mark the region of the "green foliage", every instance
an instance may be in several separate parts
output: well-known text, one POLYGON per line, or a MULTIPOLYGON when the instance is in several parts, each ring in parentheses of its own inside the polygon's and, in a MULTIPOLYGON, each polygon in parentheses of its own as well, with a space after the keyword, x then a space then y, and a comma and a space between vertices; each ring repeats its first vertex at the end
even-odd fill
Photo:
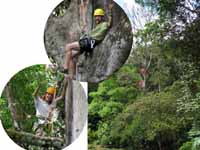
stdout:
POLYGON ((136 45, 132 52, 131 57, 129 57, 129 63, 132 63, 139 67, 143 66, 148 69, 149 74, 145 77, 146 81, 146 87, 149 91, 156 90, 160 91, 161 90, 170 85, 179 78, 179 72, 177 72, 179 65, 178 67, 176 62, 179 61, 173 56, 175 55, 174 51, 176 47, 174 45, 174 40, 170 39, 169 38, 167 34, 167 29, 169 25, 168 22, 164 21, 158 19, 145 25, 145 28, 135 33, 135 37, 136 37, 135 41, 136 45))
POLYGON ((125 104, 132 101, 136 96, 137 98, 137 91, 138 91, 135 84, 136 81, 139 77, 134 67, 129 65, 125 65, 127 66, 122 67, 118 72, 107 80, 103 82, 100 83, 97 89, 97 91, 94 91, 89 94, 91 101, 90 99, 91 102, 89 106, 89 141, 94 141, 94 139, 100 139, 95 143, 104 143, 104 144, 111 140, 109 140, 109 132, 111 129, 110 120, 111 120, 121 112, 124 108, 125 104))
POLYGON ((88 150, 123 150, 125 149, 117 148, 107 148, 103 146, 99 145, 89 145, 88 148, 88 150))
POLYGON ((198 10, 199 8, 199 1, 197 0, 161 0, 157 1, 153 0, 136 0, 136 2, 137 2, 143 6, 143 7, 147 7, 152 9, 153 10, 157 11, 157 12, 161 18, 175 18, 180 19, 184 21, 185 21, 185 17, 192 17, 192 15, 197 14, 199 14, 198 10))
POLYGON ((199 18, 200 14, 199 9, 199 2, 195 0, 181 0, 177 1, 173 0, 162 0, 158 1, 136 0, 145 7, 151 7, 153 11, 157 11, 158 19, 148 23, 142 30, 138 30, 134 35, 134 47, 129 58, 128 63, 109 79, 101 83, 93 89, 90 94, 89 117, 89 143, 99 144, 113 148, 120 148, 140 150, 156 150, 160 149, 181 150, 199 150, 200 136, 200 75, 199 66, 200 62, 199 47, 200 40, 199 31, 199 18), (145 90, 138 90, 136 84, 139 80, 145 81, 145 90), (141 66, 145 67, 148 72, 145 76, 138 73, 141 66))
POLYGON ((176 134, 180 131, 181 125, 181 117, 176 115, 176 99, 178 95, 178 90, 176 94, 171 90, 178 87, 173 87, 173 88, 164 92, 158 93, 152 93, 148 95, 141 97, 136 101, 132 104, 127 107, 122 113, 118 115, 112 123, 113 129, 111 132, 111 136, 115 142, 116 146, 122 146, 126 145, 136 149, 140 149, 144 148, 142 144, 143 141, 150 142, 154 141, 155 142, 160 139, 163 143, 162 139, 171 141, 176 140, 174 136, 176 134))
POLYGON ((65 13, 67 8, 69 7, 70 3, 71 0, 63 0, 55 9, 53 12, 53 15, 57 17, 63 17, 65 13))
POLYGON ((189 142, 184 143, 180 148, 179 150, 192 150, 192 148, 193 142, 191 141, 187 141, 189 142))
POLYGON ((8 106, 7 101, 5 99, 1 98, 0 99, 0 118, 4 118, 0 120, 2 121, 2 123, 5 127, 10 128, 12 127, 12 120, 10 112, 7 106, 8 106))
POLYGON ((196 138, 195 137, 194 142, 192 148, 192 150, 196 150, 200 149, 200 137, 196 138))
POLYGON ((135 83, 138 80, 139 76, 136 71, 135 69, 130 69, 134 67, 130 66, 124 66, 123 68, 119 70, 116 74, 104 82, 100 83, 96 92, 91 92, 89 96, 93 99, 93 101, 97 100, 97 101, 101 100, 106 101, 110 101, 108 100, 124 103, 126 103, 128 99, 130 99, 136 97, 136 91, 137 91, 135 83))
POLYGON ((185 142, 180 148, 179 150, 199 150, 200 146, 200 138, 194 138, 193 140, 185 142))
POLYGON ((183 37, 178 41, 177 45, 184 51, 182 53, 185 58, 188 58, 186 57, 190 56, 192 57, 192 61, 190 62, 199 62, 199 57, 200 57, 199 53, 200 45, 199 47, 200 38, 198 32, 199 34, 199 30, 200 20, 198 18, 193 21, 193 22, 186 26, 185 30, 178 35, 178 37, 183 37))

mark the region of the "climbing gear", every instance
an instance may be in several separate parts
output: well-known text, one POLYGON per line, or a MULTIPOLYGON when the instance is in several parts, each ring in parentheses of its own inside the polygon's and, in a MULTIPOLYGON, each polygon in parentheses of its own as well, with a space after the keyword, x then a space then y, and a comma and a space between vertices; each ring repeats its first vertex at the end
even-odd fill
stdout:
POLYGON ((105 14, 103 9, 99 8, 94 11, 94 16, 104 16, 104 14, 105 14))
POLYGON ((46 92, 53 95, 56 91, 57 90, 53 87, 48 87, 46 92))
POLYGON ((83 54, 83 52, 86 58, 89 56, 92 57, 93 53, 93 50, 97 44, 97 41, 94 39, 86 35, 79 40, 80 49, 80 53, 83 54))

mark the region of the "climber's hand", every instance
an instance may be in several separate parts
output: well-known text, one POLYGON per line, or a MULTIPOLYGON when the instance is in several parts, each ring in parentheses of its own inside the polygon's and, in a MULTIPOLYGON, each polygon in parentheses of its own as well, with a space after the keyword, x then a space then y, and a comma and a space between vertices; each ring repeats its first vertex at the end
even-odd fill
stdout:
POLYGON ((114 3, 110 3, 109 5, 108 3, 108 9, 111 10, 112 10, 112 9, 114 5, 114 3))

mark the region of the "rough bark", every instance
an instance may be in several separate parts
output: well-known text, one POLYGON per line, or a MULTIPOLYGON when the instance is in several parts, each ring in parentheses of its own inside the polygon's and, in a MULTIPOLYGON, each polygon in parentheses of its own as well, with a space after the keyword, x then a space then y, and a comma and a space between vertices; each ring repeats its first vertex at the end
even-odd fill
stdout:
POLYGON ((72 144, 72 128, 73 112, 73 99, 72 82, 71 80, 68 80, 68 85, 66 93, 65 102, 65 133, 66 131, 65 142, 66 146, 70 144, 71 142, 72 144))
POLYGON ((87 108, 88 110, 87 104, 87 100, 86 93, 85 93, 83 88, 79 82, 75 81, 73 81, 73 87, 72 89, 74 94, 73 95, 73 113, 72 130, 72 141, 73 141, 80 135, 81 131, 82 131, 87 119, 87 108))
POLYGON ((65 112, 66 116, 65 120, 66 128, 66 138, 65 140, 66 146, 72 143, 80 134, 83 128, 87 118, 87 102, 86 93, 85 93, 83 88, 79 82, 77 81, 73 81, 69 80, 68 83, 68 87, 66 92, 65 105, 65 112))
MULTIPOLYGON (((79 57, 77 65, 77 80, 82 81, 94 82, 95 83, 105 79, 124 64, 129 55, 130 51, 132 47, 132 41, 133 39, 131 25, 128 18, 125 14, 123 10, 114 2, 115 4, 112 11, 113 17, 113 22, 112 26, 102 43, 95 48, 92 58, 87 58, 87 61, 83 55, 79 57)), ((65 54, 64 52, 66 44, 79 39, 81 35, 81 21, 79 11, 79 6, 80 2, 77 0, 72 0, 70 4, 63 17, 54 17, 51 15, 48 20, 46 25, 44 39, 46 49, 49 57, 53 58, 54 62, 55 60, 59 66, 62 67, 65 61, 65 54)), ((103 7, 107 13, 107 6, 110 1, 106 0, 90 0, 89 2, 87 14, 87 30, 91 30, 94 25, 94 21, 92 18, 93 10, 98 7, 103 7)))
POLYGON ((56 137, 46 137, 38 136, 28 133, 24 132, 20 132, 13 130, 7 130, 8 134, 11 138, 12 139, 17 143, 20 145, 21 144, 27 143, 26 144, 38 146, 43 147, 52 147, 60 149, 62 149, 64 145, 64 140, 60 138, 56 137))

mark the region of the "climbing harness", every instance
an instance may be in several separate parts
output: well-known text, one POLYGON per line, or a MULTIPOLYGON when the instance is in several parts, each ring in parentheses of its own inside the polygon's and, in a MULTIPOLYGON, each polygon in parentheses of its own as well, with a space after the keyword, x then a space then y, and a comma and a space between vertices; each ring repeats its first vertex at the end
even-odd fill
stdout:
POLYGON ((93 49, 94 48, 95 40, 92 39, 90 42, 92 43, 90 43, 91 45, 91 49, 93 49))
POLYGON ((88 56, 92 57, 93 53, 93 50, 97 44, 97 41, 94 39, 93 39, 90 37, 86 35, 79 40, 80 48, 80 53, 83 54, 83 52, 86 58, 86 60, 88 56))

